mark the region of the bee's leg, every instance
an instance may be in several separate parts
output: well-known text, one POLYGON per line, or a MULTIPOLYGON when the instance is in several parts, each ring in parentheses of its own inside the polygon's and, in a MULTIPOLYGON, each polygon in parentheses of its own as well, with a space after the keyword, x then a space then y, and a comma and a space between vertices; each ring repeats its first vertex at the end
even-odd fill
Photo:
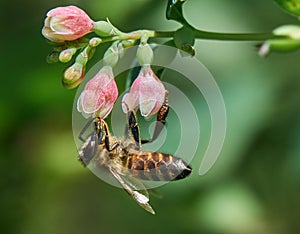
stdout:
POLYGON ((106 122, 102 120, 101 128, 103 126, 104 128, 105 138, 104 140, 106 149, 109 151, 113 151, 115 148, 119 146, 119 143, 117 142, 112 145, 110 145, 109 134, 108 126, 107 126, 106 122))
POLYGON ((129 129, 135 142, 137 147, 140 148, 141 142, 139 128, 137 121, 137 119, 135 113, 133 111, 129 111, 128 114, 128 124, 126 130, 126 134, 128 137, 129 133, 128 135, 129 129))
POLYGON ((168 114, 169 110, 168 100, 167 96, 167 92, 166 95, 165 101, 161 108, 160 109, 157 114, 157 117, 156 122, 157 120, 155 127, 154 132, 151 139, 147 140, 141 140, 141 144, 150 143, 157 139, 162 130, 166 124, 166 118, 168 114))
POLYGON ((122 103, 126 106, 127 110, 127 121, 128 121, 125 128, 125 134, 126 138, 133 138, 135 142, 137 149, 139 149, 141 144, 139 128, 137 121, 137 118, 135 113, 133 110, 129 110, 129 109, 126 103, 122 103))
POLYGON ((137 147, 140 148, 141 144, 149 143, 157 139, 162 130, 166 123, 166 118, 168 114, 169 110, 168 99, 168 93, 166 90, 165 100, 157 115, 156 124, 154 132, 152 138, 147 140, 141 140, 140 137, 140 133, 138 124, 136 116, 134 112, 135 111, 128 111, 128 124, 126 127, 125 131, 125 135, 128 136, 130 131, 135 141, 137 147))

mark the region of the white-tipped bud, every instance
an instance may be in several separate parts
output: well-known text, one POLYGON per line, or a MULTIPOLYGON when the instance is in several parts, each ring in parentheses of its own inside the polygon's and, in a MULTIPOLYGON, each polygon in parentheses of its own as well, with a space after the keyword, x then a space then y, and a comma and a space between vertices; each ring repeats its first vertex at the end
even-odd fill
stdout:
POLYGON ((97 47, 102 41, 102 39, 97 37, 94 37, 90 39, 89 42, 89 46, 93 47, 97 47))
POLYGON ((77 49, 75 48, 68 48, 68 49, 61 51, 59 55, 59 61, 65 63, 70 61, 75 53, 76 53, 77 49))

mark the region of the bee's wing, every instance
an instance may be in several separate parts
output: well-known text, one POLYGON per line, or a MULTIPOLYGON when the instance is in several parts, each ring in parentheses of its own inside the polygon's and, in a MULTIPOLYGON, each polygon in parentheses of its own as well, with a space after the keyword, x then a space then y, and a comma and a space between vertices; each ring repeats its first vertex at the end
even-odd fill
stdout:
POLYGON ((79 152, 78 159, 85 165, 83 166, 87 166, 91 160, 95 155, 96 149, 97 151, 97 146, 95 134, 91 134, 85 141, 79 150, 79 152))
POLYGON ((129 195, 144 209, 152 214, 155 214, 155 212, 148 202, 149 200, 149 196, 147 191, 144 185, 139 181, 129 176, 121 175, 120 172, 119 174, 115 168, 109 167, 109 171, 120 184, 129 195))
POLYGON ((150 195, 160 199, 164 198, 163 197, 163 195, 156 190, 154 189, 148 189, 148 191, 150 195))

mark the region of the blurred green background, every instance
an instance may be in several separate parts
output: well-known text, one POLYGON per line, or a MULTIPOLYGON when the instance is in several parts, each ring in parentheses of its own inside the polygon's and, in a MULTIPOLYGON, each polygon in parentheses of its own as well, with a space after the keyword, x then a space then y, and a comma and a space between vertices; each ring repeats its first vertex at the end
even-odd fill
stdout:
MULTIPOLYGON (((132 201, 124 191, 104 183, 77 162, 77 153, 72 134, 71 114, 75 91, 66 91, 60 83, 64 65, 46 64, 45 57, 52 50, 40 34, 46 12, 59 5, 76 5, 82 8, 96 21, 107 17, 122 30, 127 31, 143 28, 162 30, 176 29, 179 25, 174 22, 167 22, 164 16, 166 0, 110 0, 38 1, 0 1, 1 42, 0 131, 0 173, 0 233, 32 234, 100 233, 296 233, 300 231, 299 217, 300 205, 300 70, 299 62, 300 53, 274 54, 266 58, 259 58, 252 42, 226 42, 198 40, 196 44, 196 56, 213 74, 224 96, 228 117, 227 136, 220 158, 208 174, 202 176, 196 175, 204 149, 199 148, 199 155, 191 164, 195 170, 191 176, 185 180, 167 184, 157 190, 163 195, 162 199, 151 197, 151 203, 158 214, 151 216, 132 201)), ((186 18, 196 27, 212 31, 235 32, 268 32, 279 25, 299 22, 281 10, 271 1, 241 1, 235 0, 219 1, 189 0, 184 7, 186 18)))

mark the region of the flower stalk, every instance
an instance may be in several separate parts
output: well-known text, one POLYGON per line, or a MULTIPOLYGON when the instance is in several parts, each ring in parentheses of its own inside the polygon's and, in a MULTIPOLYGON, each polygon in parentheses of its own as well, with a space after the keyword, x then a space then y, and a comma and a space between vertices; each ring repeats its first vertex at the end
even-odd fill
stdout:
POLYGON ((87 63, 93 56, 97 46, 110 41, 111 45, 104 54, 103 61, 104 66, 99 71, 86 85, 84 90, 78 100, 78 111, 82 113, 85 117, 92 116, 97 116, 104 119, 111 111, 118 95, 118 91, 116 83, 114 79, 112 68, 118 63, 120 57, 126 48, 139 44, 136 57, 141 67, 139 74, 132 84, 128 93, 124 95, 122 103, 124 112, 132 110, 140 109, 142 116, 148 117, 156 113, 162 105, 165 98, 166 91, 163 84, 153 71, 151 67, 154 54, 152 48, 148 43, 149 39, 158 38, 172 38, 174 43, 173 46, 188 53, 193 56, 195 53, 194 47, 195 39, 210 40, 233 41, 259 41, 258 54, 261 56, 266 56, 272 51, 278 51, 282 52, 291 51, 300 48, 300 25, 285 25, 281 26, 269 33, 229 33, 213 32, 196 29, 186 21, 183 15, 182 8, 183 1, 169 1, 167 12, 167 19, 177 21, 183 26, 175 31, 158 31, 142 29, 130 32, 123 32, 113 25, 109 19, 97 21, 92 20, 87 13, 75 6, 58 7, 51 10, 47 13, 42 30, 43 36, 51 42, 54 48, 52 54, 48 57, 49 61, 54 62, 58 61, 66 63, 75 57, 74 63, 65 70, 62 82, 67 89, 72 89, 77 87, 83 80, 87 63), (98 36, 89 39, 85 36, 90 33, 94 33, 98 36))

